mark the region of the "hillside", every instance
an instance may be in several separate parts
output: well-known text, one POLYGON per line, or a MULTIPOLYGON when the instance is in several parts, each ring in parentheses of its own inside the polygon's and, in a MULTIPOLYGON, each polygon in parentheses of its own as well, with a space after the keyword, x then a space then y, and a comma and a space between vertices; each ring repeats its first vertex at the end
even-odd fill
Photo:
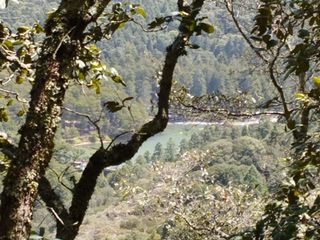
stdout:
MULTIPOLYGON (((107 64, 118 71, 126 83, 126 87, 115 85, 109 82, 102 82, 101 91, 97 98, 95 91, 80 89, 76 86, 68 94, 66 104, 72 110, 92 115, 93 117, 98 115, 102 104, 108 101, 117 101, 129 96, 134 97, 131 108, 132 114, 125 110, 112 114, 105 112, 107 118, 100 123, 105 134, 115 136, 119 129, 128 129, 139 125, 139 121, 152 113, 154 106, 155 91, 157 91, 157 74, 161 68, 166 47, 176 32, 174 24, 169 25, 164 31, 153 33, 147 33, 134 23, 127 23, 125 28, 121 29, 109 40, 104 41, 98 45, 102 50, 102 54, 107 64)), ((251 53, 248 49, 246 44, 234 27, 223 7, 209 2, 204 8, 203 15, 208 17, 208 22, 214 23, 215 31, 213 35, 194 37, 192 41, 201 47, 196 50, 189 50, 188 55, 180 59, 175 75, 176 80, 190 90, 191 94, 198 95, 216 92, 222 93, 227 95, 237 91, 245 92, 253 96, 258 103, 263 99, 270 99, 274 94, 268 91, 268 81, 263 81, 263 75, 251 70, 257 66, 253 63, 251 53)), ((42 25, 48 12, 56 6, 56 1, 44 1, 33 0, 31 1, 20 1, 19 5, 11 3, 8 8, 0 12, 1 19, 13 26, 32 25, 37 18, 42 25)), ((175 9, 175 1, 140 1, 148 15, 148 19, 138 18, 142 25, 146 26, 154 17, 170 15, 175 9)), ((75 132, 82 132, 81 128, 88 128, 88 124, 84 118, 81 124, 76 123, 75 132)), ((63 119, 70 122, 78 120, 74 114, 66 112, 63 119)), ((28 91, 30 86, 25 82, 24 91, 28 91)), ((73 136, 63 136, 67 138, 75 137, 79 134, 74 132, 73 136)), ((251 16, 244 16, 245 19, 251 16)))

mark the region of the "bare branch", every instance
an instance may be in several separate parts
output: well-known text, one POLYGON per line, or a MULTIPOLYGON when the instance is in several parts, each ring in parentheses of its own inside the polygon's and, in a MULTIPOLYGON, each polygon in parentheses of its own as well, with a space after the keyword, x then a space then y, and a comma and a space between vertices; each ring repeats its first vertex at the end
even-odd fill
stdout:
POLYGON ((49 181, 46 177, 42 177, 42 178, 39 183, 39 194, 42 199, 45 203, 47 207, 58 221, 59 224, 64 226, 65 225, 70 225, 74 224, 70 220, 68 212, 60 198, 54 191, 49 181))
POLYGON ((102 149, 104 147, 103 138, 101 131, 101 129, 98 123, 101 119, 102 115, 102 109, 101 111, 98 119, 97 120, 93 120, 90 115, 78 112, 66 107, 63 107, 63 109, 67 111, 77 115, 80 116, 87 118, 90 123, 96 128, 98 135, 101 146, 102 149))
POLYGON ((229 235, 221 231, 221 230, 219 231, 213 228, 202 226, 197 226, 195 225, 191 222, 184 216, 181 214, 176 213, 176 215, 180 218, 185 221, 185 222, 192 230, 197 231, 200 236, 203 236, 207 234, 205 233, 200 233, 203 232, 208 232, 212 234, 217 235, 221 238, 225 239, 229 239, 229 235))
POLYGON ((0 85, 4 86, 11 82, 14 78, 15 74, 13 72, 7 79, 5 82, 2 80, 0 80, 0 85))
MULTIPOLYGON (((185 48, 193 32, 180 32, 172 44, 168 47, 160 83, 159 82, 160 87, 158 103, 158 112, 152 120, 142 125, 142 126, 131 138, 126 144, 117 144, 108 149, 101 148, 92 155, 79 181, 75 187, 71 206, 69 210, 70 216, 77 225, 70 229, 66 229, 68 235, 72 237, 76 235, 82 222, 90 200, 95 188, 98 177, 106 166, 119 165, 127 160, 131 159, 145 140, 154 135, 164 130, 167 125, 169 117, 169 99, 172 83, 173 73, 179 57, 185 54, 185 48)), ((189 6, 191 9, 190 17, 195 19, 199 12, 205 0, 194 0, 189 6)))
POLYGON ((247 43, 250 47, 255 53, 263 62, 268 63, 268 60, 262 55, 257 47, 255 47, 253 43, 246 34, 243 29, 235 15, 233 5, 233 1, 231 0, 224 0, 227 11, 229 12, 236 27, 247 43))
POLYGON ((19 93, 12 91, 1 88, 0 87, 0 92, 2 92, 6 94, 15 96, 15 97, 17 100, 18 101, 22 103, 27 104, 28 102, 27 100, 20 98, 20 97, 19 93))
POLYGON ((158 28, 152 29, 147 29, 139 22, 132 18, 130 21, 131 21, 139 26, 142 31, 145 32, 149 33, 152 32, 157 32, 165 30, 168 27, 166 26, 162 26, 158 28))
POLYGON ((108 151, 114 142, 119 138, 131 132, 132 131, 129 131, 121 133, 114 137, 106 148, 106 151, 108 151))
POLYGON ((272 83, 277 90, 280 96, 283 107, 284 113, 286 120, 289 120, 291 115, 287 105, 285 95, 282 87, 278 82, 275 76, 274 69, 276 63, 280 55, 281 49, 285 46, 285 42, 283 42, 277 49, 274 57, 272 60, 269 64, 269 73, 272 83))
POLYGON ((73 193, 73 189, 72 189, 65 184, 64 183, 62 179, 65 173, 71 166, 72 165, 70 165, 66 167, 60 174, 52 168, 48 167, 48 169, 52 171, 57 178, 60 184, 72 193, 73 193))

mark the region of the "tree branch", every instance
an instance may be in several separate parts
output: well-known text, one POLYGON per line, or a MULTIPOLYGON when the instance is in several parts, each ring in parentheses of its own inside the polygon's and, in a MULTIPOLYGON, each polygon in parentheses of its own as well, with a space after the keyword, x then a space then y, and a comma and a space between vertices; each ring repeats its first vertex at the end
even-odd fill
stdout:
MULTIPOLYGON (((73 222, 78 223, 70 229, 58 229, 57 238, 68 236, 68 239, 73 239, 77 234, 86 212, 90 200, 95 188, 98 176, 102 173, 103 169, 109 166, 119 165, 132 158, 144 141, 145 141, 150 137, 164 130, 167 125, 169 117, 169 97, 171 90, 173 74, 178 58, 184 54, 187 43, 193 32, 184 32, 180 31, 179 35, 175 39, 173 43, 168 47, 160 83, 159 82, 160 87, 158 103, 158 112, 152 120, 144 124, 131 138, 126 144, 117 144, 108 149, 101 148, 92 155, 79 181, 75 187, 71 205, 69 212, 73 222)), ((189 6, 191 9, 190 17, 195 19, 199 12, 203 4, 204 0, 194 0, 189 6)))
POLYGON ((233 5, 233 1, 231 0, 224 0, 225 5, 228 12, 229 12, 236 27, 244 39, 250 47, 255 53, 264 63, 268 63, 268 60, 260 53, 258 48, 254 46, 254 45, 247 35, 246 35, 241 26, 235 15, 233 5))
POLYGON ((102 110, 101 112, 98 119, 97 120, 93 120, 90 115, 78 112, 66 107, 63 107, 64 110, 70 112, 79 116, 87 118, 90 123, 96 128, 98 135, 101 146, 102 149, 104 146, 103 139, 103 135, 102 137, 100 126, 99 127, 98 123, 101 119, 102 114, 102 110))
POLYGON ((67 227, 74 224, 71 220, 68 212, 60 198, 60 196, 55 192, 54 191, 49 181, 46 177, 42 177, 39 183, 39 187, 38 188, 40 197, 45 203, 47 207, 51 212, 53 216, 57 219, 57 225, 61 227, 67 227))
POLYGON ((12 91, 1 88, 0 87, 0 92, 2 92, 9 95, 13 95, 16 99, 18 101, 22 103, 26 104, 29 102, 24 99, 20 98, 20 97, 19 93, 12 91))
POLYGON ((17 146, 16 146, 8 140, 7 136, 5 136, 0 133, 0 151, 11 160, 16 157, 19 150, 17 146))

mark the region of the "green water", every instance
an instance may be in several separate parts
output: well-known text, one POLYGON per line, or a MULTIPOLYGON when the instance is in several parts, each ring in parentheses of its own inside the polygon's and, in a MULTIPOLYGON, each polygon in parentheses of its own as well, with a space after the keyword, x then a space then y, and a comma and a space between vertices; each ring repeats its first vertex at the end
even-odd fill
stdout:
POLYGON ((132 159, 136 159, 139 155, 143 155, 146 151, 150 151, 151 155, 154 150, 155 146, 159 141, 161 143, 164 148, 171 137, 178 148, 179 145, 181 140, 184 139, 189 140, 194 132, 198 132, 203 130, 205 126, 200 124, 169 124, 166 129, 162 132, 150 138, 144 143, 142 145, 138 151, 132 159))
MULTIPOLYGON (((152 154, 154 150, 156 143, 160 142, 164 148, 171 137, 178 148, 181 141, 183 139, 189 140, 194 132, 198 132, 203 130, 205 126, 200 124, 196 124, 192 123, 193 124, 168 124, 167 128, 162 132, 150 138, 144 143, 142 145, 138 151, 132 159, 136 159, 139 155, 143 155, 147 150, 152 154)), ((99 143, 94 143, 92 144, 88 144, 84 146, 74 146, 75 149, 82 151, 82 158, 88 158, 100 147, 99 143)))

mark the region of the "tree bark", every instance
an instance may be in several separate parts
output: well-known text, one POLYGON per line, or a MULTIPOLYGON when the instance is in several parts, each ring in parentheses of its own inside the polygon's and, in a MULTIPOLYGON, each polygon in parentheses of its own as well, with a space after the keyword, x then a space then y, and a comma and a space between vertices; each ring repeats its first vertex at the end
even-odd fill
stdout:
POLYGON ((21 137, 19 144, 19 150, 16 155, 12 160, 4 181, 4 188, 1 196, 0 219, 0 239, 17 240, 27 239, 30 234, 33 208, 33 205, 38 193, 38 185, 40 180, 43 176, 52 156, 54 145, 54 138, 61 114, 61 108, 68 85, 68 71, 77 53, 78 43, 82 41, 84 31, 89 23, 95 20, 102 12, 109 2, 105 0, 98 1, 84 0, 79 1, 63 0, 58 9, 50 18, 47 22, 46 27, 46 37, 42 45, 42 51, 37 64, 35 82, 32 88, 30 106, 26 118, 26 122, 20 130, 21 137))
MULTIPOLYGON (((95 188, 97 180, 104 168, 111 166, 119 165, 132 158, 144 141, 145 141, 152 136, 162 131, 166 128, 169 118, 169 99, 172 85, 172 81, 175 67, 180 56, 184 55, 186 52, 185 48, 193 32, 184 32, 180 30, 180 32, 171 45, 167 47, 167 52, 161 78, 158 104, 158 112, 152 120, 144 124, 137 133, 133 135, 128 143, 124 144, 118 144, 109 149, 100 149, 95 152, 90 159, 79 181, 75 187, 71 205, 69 209, 69 216, 73 224, 71 225, 57 223, 57 233, 56 237, 65 240, 73 240, 77 235, 84 218, 87 209, 95 188)), ((193 21, 196 18, 202 7, 204 0, 194 0, 190 6, 190 17, 193 21)), ((180 12, 182 7, 178 5, 180 12)))

